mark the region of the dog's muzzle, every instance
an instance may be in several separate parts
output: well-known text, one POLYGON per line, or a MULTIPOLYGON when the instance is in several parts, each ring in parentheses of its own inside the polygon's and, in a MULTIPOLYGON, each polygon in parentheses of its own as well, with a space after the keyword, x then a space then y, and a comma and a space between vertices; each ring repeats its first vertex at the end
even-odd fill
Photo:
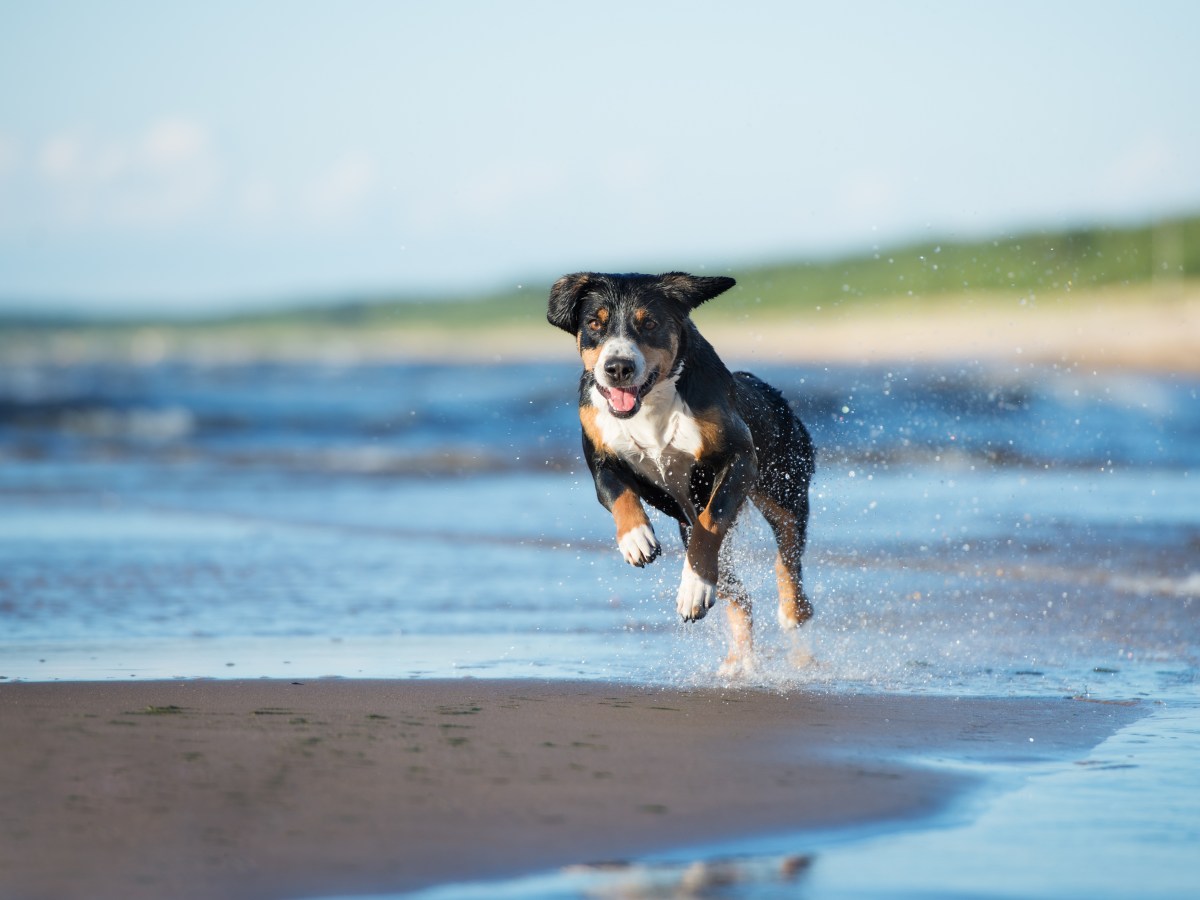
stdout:
POLYGON ((657 369, 652 371, 643 384, 636 387, 606 387, 597 381, 596 385, 598 390, 608 403, 610 412, 618 418, 628 418, 635 414, 640 407, 642 398, 646 395, 658 380, 659 374, 657 369))

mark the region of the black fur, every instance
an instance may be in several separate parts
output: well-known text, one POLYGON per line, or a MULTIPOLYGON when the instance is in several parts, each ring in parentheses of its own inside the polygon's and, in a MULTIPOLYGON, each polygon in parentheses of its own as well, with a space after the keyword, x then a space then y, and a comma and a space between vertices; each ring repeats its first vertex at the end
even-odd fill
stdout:
POLYGON ((581 300, 586 296, 592 297, 593 301, 602 300, 636 299, 640 295, 670 301, 680 318, 704 302, 717 296, 735 285, 735 280, 724 276, 698 277, 676 272, 655 276, 636 274, 617 275, 585 272, 563 276, 552 287, 548 303, 547 320, 553 325, 573 335, 579 331, 581 308, 581 300))
MULTIPOLYGON (((689 497, 674 496, 606 446, 597 446, 584 428, 583 452, 595 482, 598 499, 608 510, 628 488, 644 501, 679 522, 686 543, 695 524, 693 511, 706 510, 724 533, 747 498, 755 501, 780 539, 781 559, 800 583, 800 555, 804 549, 809 511, 808 488, 814 472, 814 450, 809 434, 779 391, 748 372, 731 373, 688 316, 691 310, 735 285, 733 278, 696 277, 674 271, 663 275, 578 273, 558 279, 549 296, 547 321, 577 336, 581 353, 597 350, 613 331, 647 349, 664 353, 677 344, 671 368, 662 377, 678 376, 676 391, 697 419, 719 424, 720 442, 708 445, 691 470, 689 497)), ((593 405, 594 373, 586 368, 580 379, 579 398, 581 413, 593 405)))

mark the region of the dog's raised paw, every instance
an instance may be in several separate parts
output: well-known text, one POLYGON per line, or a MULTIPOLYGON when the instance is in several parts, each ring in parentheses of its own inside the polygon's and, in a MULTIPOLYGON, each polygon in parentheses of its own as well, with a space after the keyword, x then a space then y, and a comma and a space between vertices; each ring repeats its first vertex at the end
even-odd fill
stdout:
POLYGON ((634 566, 641 567, 651 562, 658 557, 661 549, 651 525, 645 524, 634 527, 618 538, 619 548, 625 561, 634 566))
POLYGON ((684 621, 695 621, 704 617, 709 609, 714 605, 716 597, 716 584, 702 578, 694 572, 689 564, 685 564, 677 596, 677 609, 684 621))

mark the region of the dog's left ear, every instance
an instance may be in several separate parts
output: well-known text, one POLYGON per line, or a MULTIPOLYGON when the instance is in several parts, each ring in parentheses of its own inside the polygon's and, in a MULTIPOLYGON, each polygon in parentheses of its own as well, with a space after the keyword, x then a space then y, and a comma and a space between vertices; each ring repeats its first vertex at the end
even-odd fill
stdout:
POLYGON ((591 273, 574 273, 559 278, 551 288, 548 304, 547 319, 549 323, 571 334, 575 334, 578 329, 578 309, 581 297, 591 278, 591 273))
POLYGON ((704 302, 721 294, 736 284, 735 279, 722 276, 695 276, 680 272, 671 272, 659 276, 664 289, 685 303, 688 309, 694 309, 704 302))

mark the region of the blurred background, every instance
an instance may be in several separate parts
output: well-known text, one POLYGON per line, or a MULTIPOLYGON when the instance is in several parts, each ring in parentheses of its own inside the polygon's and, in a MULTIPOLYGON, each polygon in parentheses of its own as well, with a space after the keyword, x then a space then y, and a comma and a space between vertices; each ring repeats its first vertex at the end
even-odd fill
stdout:
MULTIPOLYGON (((1193 114, 1200 67, 1194 48, 1200 13, 1190 2, 822 4, 614 3, 593 11, 552 3, 211 3, 184 9, 147 2, 6 4, 0 19, 0 303, 8 311, 196 314, 390 296, 427 298, 507 290, 573 270, 748 269, 760 264, 822 259, 929 241, 954 242, 1100 226, 1136 226, 1193 215, 1200 207, 1200 118, 1193 114)), ((1180 248, 1163 246, 1163 259, 1179 264, 1180 248)))
MULTIPOLYGON (((511 672, 649 678, 703 670, 721 656, 719 624, 680 631, 671 612, 678 548, 650 573, 625 570, 578 454, 572 341, 543 321, 548 284, 567 270, 683 270, 734 275, 739 286, 697 316, 724 358, 777 382, 810 426, 821 450, 808 569, 828 678, 959 689, 992 676, 1027 692, 1032 678, 1059 692, 1122 671, 1127 692, 1196 674, 1200 346, 1199 7, 1190 2, 807 3, 411 4, 61 2, 0 7, 0 677, 511 672)), ((769 595, 770 554, 758 523, 749 521, 744 556, 754 589, 769 595)))

